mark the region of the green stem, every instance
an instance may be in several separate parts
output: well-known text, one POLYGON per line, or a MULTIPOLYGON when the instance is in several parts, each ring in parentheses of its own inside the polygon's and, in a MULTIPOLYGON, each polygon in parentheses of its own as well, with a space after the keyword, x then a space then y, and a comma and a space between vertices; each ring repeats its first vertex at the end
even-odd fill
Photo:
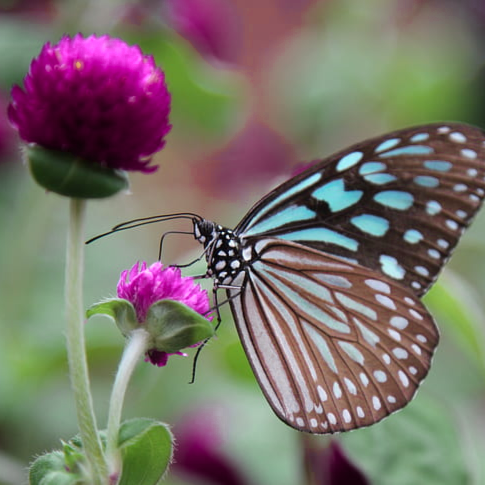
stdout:
POLYGON ((84 226, 86 201, 79 199, 70 199, 70 216, 67 246, 66 269, 66 298, 67 320, 66 335, 70 377, 75 400, 78 424, 85 454, 91 469, 91 477, 93 485, 102 485, 106 483, 107 477, 107 469, 97 428, 91 394, 85 346, 84 331, 83 278, 84 256, 84 226))
POLYGON ((109 415, 107 429, 107 438, 106 453, 108 464, 109 476, 121 476, 121 458, 118 446, 118 438, 121 421, 122 409, 125 395, 128 384, 136 365, 140 358, 146 351, 149 338, 148 332, 142 328, 137 328, 131 332, 122 356, 114 383, 110 401, 109 415))

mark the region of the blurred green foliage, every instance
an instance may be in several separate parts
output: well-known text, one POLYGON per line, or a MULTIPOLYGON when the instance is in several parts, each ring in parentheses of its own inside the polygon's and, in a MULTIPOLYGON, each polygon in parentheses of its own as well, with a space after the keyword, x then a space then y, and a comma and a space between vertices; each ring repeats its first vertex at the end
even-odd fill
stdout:
MULTIPOLYGON (((261 21, 260 2, 250 0, 254 17, 246 16, 245 41, 248 49, 239 66, 215 67, 200 57, 192 47, 153 16, 136 26, 117 13, 122 3, 108 2, 101 9, 95 1, 78 17, 83 2, 53 2, 58 10, 46 20, 13 13, 0 14, 0 88, 6 97, 12 83, 21 81, 31 59, 46 41, 56 42, 63 32, 110 33, 139 44, 163 65, 173 97, 172 132, 165 150, 156 158, 162 166, 155 176, 134 175, 131 179, 131 194, 89 204, 88 238, 124 220, 160 213, 194 210, 211 219, 233 227, 261 193, 260 186, 274 184, 255 175, 255 186, 243 197, 224 199, 193 177, 193 167, 210 158, 230 141, 255 112, 293 145, 303 161, 322 157, 359 139, 408 125, 443 119, 479 122, 484 119, 483 87, 479 83, 485 45, 480 18, 468 9, 472 2, 340 1, 301 2, 301 24, 268 47, 258 44, 251 27, 261 21), (263 54, 264 63, 247 62, 263 54)), ((63 272, 67 201, 34 185, 19 158, 0 164, 0 219, 2 223, 0 249, 0 485, 24 482, 26 464, 37 454, 54 448, 77 433, 64 346, 63 272)), ((429 376, 409 408, 372 427, 342 436, 342 444, 356 464, 377 484, 485 484, 483 417, 485 390, 484 294, 485 288, 485 213, 478 216, 437 286, 426 299, 441 328, 442 340, 429 376)), ((230 425, 224 428, 225 449, 257 484, 292 485, 303 482, 299 434, 282 424, 272 413, 256 383, 236 336, 227 307, 217 336, 203 350, 196 369, 196 382, 190 386, 193 360, 174 357, 165 369, 140 363, 129 390, 124 414, 126 418, 145 416, 173 424, 189 413, 207 407, 224 409, 230 425)), ((187 226, 151 226, 110 237, 87 247, 85 294, 86 308, 100 298, 114 296, 118 274, 138 260, 155 261, 162 232, 187 226)), ((111 384, 124 340, 110 321, 99 316, 87 322, 86 330, 93 389, 100 427, 104 427, 111 384)), ((171 236, 164 249, 164 262, 186 262, 200 254, 190 238, 171 236)), ((202 274, 204 265, 188 269, 184 274, 202 274)), ((168 475, 166 484, 183 484, 182 479, 168 475)), ((329 438, 317 437, 323 447, 329 438)), ((275 8, 286 8, 274 0, 275 8)))

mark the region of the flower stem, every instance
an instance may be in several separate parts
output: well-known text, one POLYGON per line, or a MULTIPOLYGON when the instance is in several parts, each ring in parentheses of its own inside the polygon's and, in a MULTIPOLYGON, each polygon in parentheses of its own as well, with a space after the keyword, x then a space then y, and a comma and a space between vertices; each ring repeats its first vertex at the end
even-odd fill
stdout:
POLYGON ((66 267, 66 299, 67 321, 66 335, 70 377, 75 401, 78 424, 85 454, 91 469, 91 479, 94 485, 102 485, 106 483, 107 477, 107 469, 96 423, 90 387, 84 336, 83 276, 84 258, 84 226, 86 201, 81 199, 70 199, 70 215, 67 246, 66 267))
POLYGON ((132 331, 124 349, 113 386, 110 402, 107 430, 107 437, 106 454, 108 463, 109 475, 113 476, 121 474, 121 459, 118 446, 118 438, 121 420, 122 410, 125 395, 128 384, 136 365, 140 358, 146 351, 149 338, 149 334, 144 328, 138 328, 132 331))

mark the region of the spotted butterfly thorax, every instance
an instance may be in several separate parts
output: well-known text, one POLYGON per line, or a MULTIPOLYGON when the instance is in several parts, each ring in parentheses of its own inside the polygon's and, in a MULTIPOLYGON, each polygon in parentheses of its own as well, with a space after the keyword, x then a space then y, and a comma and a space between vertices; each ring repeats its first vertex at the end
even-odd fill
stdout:
POLYGON ((226 289, 238 332, 250 364, 272 409, 287 424, 299 430, 314 433, 334 433, 371 425, 405 406, 413 397, 428 372, 439 337, 433 318, 420 300, 436 279, 440 270, 449 258, 461 235, 481 205, 485 192, 485 133, 478 128, 458 123, 441 123, 408 128, 362 142, 317 163, 275 189, 256 204, 234 230, 194 216, 194 237, 204 245, 208 268, 206 276, 214 279, 215 289, 226 289))

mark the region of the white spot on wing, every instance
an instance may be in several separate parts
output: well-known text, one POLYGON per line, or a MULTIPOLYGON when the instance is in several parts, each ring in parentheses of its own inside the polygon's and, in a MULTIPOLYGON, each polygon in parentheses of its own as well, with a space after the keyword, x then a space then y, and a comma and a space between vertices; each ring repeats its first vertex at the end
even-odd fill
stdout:
POLYGON ((342 416, 345 423, 350 423, 352 418, 350 412, 349 413, 348 409, 344 409, 342 413, 342 416))

